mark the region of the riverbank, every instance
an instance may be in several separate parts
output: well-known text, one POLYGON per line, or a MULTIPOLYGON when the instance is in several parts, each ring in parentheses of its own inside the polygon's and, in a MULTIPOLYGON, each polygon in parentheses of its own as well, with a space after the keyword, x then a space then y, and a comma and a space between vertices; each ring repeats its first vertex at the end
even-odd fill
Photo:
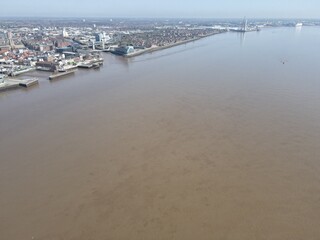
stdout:
POLYGON ((122 55, 126 58, 129 58, 138 56, 146 53, 150 53, 153 52, 170 48, 181 45, 196 41, 204 38, 218 34, 224 33, 227 31, 222 31, 224 32, 213 33, 198 37, 182 41, 181 41, 166 45, 167 46, 154 46, 150 48, 146 49, 138 50, 135 52, 124 55, 122 55))

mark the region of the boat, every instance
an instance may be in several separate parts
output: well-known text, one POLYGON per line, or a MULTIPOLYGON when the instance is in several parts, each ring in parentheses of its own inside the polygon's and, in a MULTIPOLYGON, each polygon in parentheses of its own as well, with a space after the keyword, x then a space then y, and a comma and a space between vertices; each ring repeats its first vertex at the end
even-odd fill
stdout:
POLYGON ((91 68, 94 66, 91 64, 78 64, 78 67, 81 68, 91 68))
POLYGON ((1 89, 6 86, 6 83, 4 81, 5 75, 1 74, 0 75, 0 89, 1 89))
POLYGON ((50 67, 37 66, 36 69, 36 70, 43 71, 47 71, 52 72, 52 68, 50 67))
POLYGON ((297 27, 302 27, 303 25, 303 23, 298 23, 294 26, 297 27))
POLYGON ((94 63, 93 65, 93 69, 99 69, 101 65, 98 63, 94 63))
POLYGON ((79 67, 77 66, 71 65, 73 66, 65 66, 58 68, 58 72, 64 72, 76 69, 79 67))

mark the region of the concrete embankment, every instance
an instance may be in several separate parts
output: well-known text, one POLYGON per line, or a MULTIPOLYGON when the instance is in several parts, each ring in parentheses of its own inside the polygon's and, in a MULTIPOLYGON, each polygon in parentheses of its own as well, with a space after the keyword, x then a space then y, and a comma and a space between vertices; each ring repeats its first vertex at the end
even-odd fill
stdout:
MULTIPOLYGON (((202 36, 198 37, 174 43, 165 46, 161 46, 153 47, 147 49, 139 50, 135 52, 124 55, 123 56, 127 58, 129 58, 141 55, 147 53, 149 53, 165 49, 173 47, 180 45, 186 44, 187 43, 196 41, 200 39, 214 35, 218 34, 220 33, 211 33, 213 34, 209 34, 202 36)), ((224 33, 223 31, 222 33, 224 33)))

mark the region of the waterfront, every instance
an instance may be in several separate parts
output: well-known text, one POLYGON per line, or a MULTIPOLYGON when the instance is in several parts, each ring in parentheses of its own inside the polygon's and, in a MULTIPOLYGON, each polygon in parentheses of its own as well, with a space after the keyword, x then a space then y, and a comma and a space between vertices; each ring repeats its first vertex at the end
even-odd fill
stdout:
POLYGON ((317 239, 320 234, 319 226, 320 218, 319 202, 320 196, 320 123, 319 66, 320 59, 319 28, 299 28, 266 29, 262 31, 243 34, 230 33, 220 34, 183 45, 128 59, 106 54, 104 65, 100 70, 79 70, 73 76, 50 82, 46 73, 36 73, 40 85, 32 89, 0 92, 0 191, 0 231, 3 239, 197 239, 317 239))

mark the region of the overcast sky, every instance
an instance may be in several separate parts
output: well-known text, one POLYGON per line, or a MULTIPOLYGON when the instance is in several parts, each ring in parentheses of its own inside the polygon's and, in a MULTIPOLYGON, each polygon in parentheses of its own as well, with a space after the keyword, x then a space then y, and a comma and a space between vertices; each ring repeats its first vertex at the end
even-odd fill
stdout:
POLYGON ((0 16, 6 17, 11 16, 24 17, 22 16, 47 17, 146 17, 195 18, 241 18, 245 16, 249 18, 258 18, 262 17, 273 18, 320 18, 320 0, 111 0, 15 0, 1 0, 1 11, 0 16))

